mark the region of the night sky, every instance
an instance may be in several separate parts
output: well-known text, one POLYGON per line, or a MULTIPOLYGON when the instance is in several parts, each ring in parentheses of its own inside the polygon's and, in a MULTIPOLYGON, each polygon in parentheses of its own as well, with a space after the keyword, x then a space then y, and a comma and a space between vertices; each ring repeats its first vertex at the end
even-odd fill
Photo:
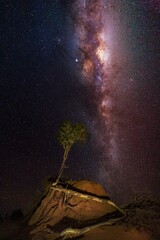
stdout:
POLYGON ((57 143, 56 134, 64 119, 85 124, 88 132, 88 137, 85 144, 75 144, 70 152, 66 168, 63 177, 77 179, 84 178, 99 182, 104 185, 112 200, 118 203, 126 202, 136 194, 149 194, 160 199, 159 187, 160 181, 160 28, 160 4, 158 0, 110 0, 46 0, 18 1, 20 0, 5 1, 1 0, 0 5, 0 71, 0 84, 1 90, 0 101, 0 214, 19 208, 23 209, 32 202, 34 193, 46 176, 56 177, 60 166, 63 152, 62 147, 57 143))

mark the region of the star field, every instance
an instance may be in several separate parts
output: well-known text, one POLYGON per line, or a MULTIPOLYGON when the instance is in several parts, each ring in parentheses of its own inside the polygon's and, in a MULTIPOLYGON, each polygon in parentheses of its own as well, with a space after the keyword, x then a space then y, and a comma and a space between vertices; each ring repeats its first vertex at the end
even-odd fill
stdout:
POLYGON ((0 14, 2 20, 0 24, 0 62, 1 66, 0 85, 1 90, 0 99, 0 107, 1 111, 0 124, 1 133, 0 138, 1 145, 0 156, 0 213, 9 212, 17 208, 25 208, 32 200, 34 193, 39 186, 43 178, 49 175, 56 176, 61 163, 62 151, 56 140, 56 134, 60 125, 64 120, 68 119, 74 122, 81 122, 85 124, 88 130, 88 139, 85 145, 75 145, 69 155, 64 177, 71 178, 87 178, 102 183, 113 199, 118 202, 126 201, 137 193, 149 193, 159 198, 160 166, 160 136, 160 68, 160 21, 159 15, 160 7, 157 1, 142 1, 134 0, 130 1, 118 0, 114 1, 90 0, 83 1, 79 0, 68 2, 60 0, 54 1, 14 1, 9 2, 1 1, 0 14), (78 8, 88 9, 82 12, 73 12, 78 8), (98 10, 95 14, 93 6, 96 1, 98 10), (93 14, 88 23, 88 13, 93 14), (99 4, 104 4, 105 8, 98 8, 99 4), (82 19, 84 24, 80 24, 82 19), (83 57, 87 53, 88 57, 83 57), (84 28, 86 32, 82 32, 84 28))

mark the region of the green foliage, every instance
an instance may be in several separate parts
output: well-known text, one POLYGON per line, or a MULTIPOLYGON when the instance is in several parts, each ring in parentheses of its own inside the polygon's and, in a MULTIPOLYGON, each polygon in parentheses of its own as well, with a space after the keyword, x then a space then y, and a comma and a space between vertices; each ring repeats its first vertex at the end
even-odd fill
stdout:
POLYGON ((77 141, 85 141, 87 134, 86 128, 81 124, 75 124, 75 125, 68 121, 67 121, 63 123, 59 130, 58 136, 58 140, 59 142, 63 147, 65 149, 70 146, 71 146, 77 141))
POLYGON ((80 124, 75 124, 75 125, 68 121, 67 121, 63 123, 59 130, 58 135, 58 141, 62 146, 64 150, 63 159, 61 166, 56 182, 56 184, 58 183, 61 176, 64 170, 65 164, 65 162, 68 156, 70 149, 75 142, 80 141, 85 141, 87 136, 87 131, 84 125, 80 124))

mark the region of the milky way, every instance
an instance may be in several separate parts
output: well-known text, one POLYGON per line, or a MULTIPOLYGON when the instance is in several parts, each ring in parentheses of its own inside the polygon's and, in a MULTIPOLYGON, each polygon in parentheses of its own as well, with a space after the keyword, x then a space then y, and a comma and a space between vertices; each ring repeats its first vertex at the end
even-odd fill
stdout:
MULTIPOLYGON (((152 125, 155 120, 152 113, 150 125, 147 117, 149 106, 154 107, 152 103, 157 95, 153 95, 152 88, 147 88, 152 97, 148 98, 149 96, 145 89, 148 84, 153 85, 153 81, 149 83, 149 70, 150 66, 156 65, 156 61, 152 62, 151 57, 156 55, 152 44, 151 37, 148 30, 148 25, 154 25, 149 29, 156 31, 153 26, 157 26, 155 21, 150 23, 150 16, 144 5, 134 1, 130 1, 82 0, 75 0, 72 6, 72 13, 74 18, 77 54, 77 61, 79 64, 82 82, 86 87, 89 93, 88 98, 89 103, 88 110, 88 116, 91 134, 95 140, 94 144, 96 153, 97 148, 99 152, 99 156, 95 159, 98 163, 96 179, 105 185, 108 191, 116 197, 117 193, 128 195, 132 193, 154 185, 154 180, 153 175, 155 171, 156 161, 152 164, 152 154, 150 154, 150 143, 155 140, 151 137, 154 131, 152 125), (149 176, 148 169, 153 169, 149 176), (116 186, 124 186, 123 190, 116 186), (150 42, 145 40, 150 38, 150 42), (90 110, 94 108, 94 112, 90 110), (126 185, 126 182, 130 183, 126 185)), ((157 44, 154 37, 154 46, 157 44)), ((156 149, 156 144, 153 148, 156 149)), ((157 152, 160 150, 153 150, 157 152)))
POLYGON ((99 142, 104 146, 105 150, 106 157, 108 158, 108 164, 115 164, 118 159, 118 150, 117 139, 118 135, 117 130, 117 124, 114 118, 114 103, 113 94, 115 86, 115 75, 116 70, 113 71, 113 62, 110 47, 109 35, 108 28, 109 26, 106 12, 107 8, 106 2, 102 0, 88 0, 86 1, 76 1, 74 7, 76 23, 77 50, 82 73, 84 82, 88 88, 92 88, 93 96, 93 100, 96 104, 96 108, 98 108, 94 110, 97 111, 96 119, 96 123, 104 125, 103 128, 103 133, 101 132, 97 133, 96 127, 95 125, 95 130, 99 142))

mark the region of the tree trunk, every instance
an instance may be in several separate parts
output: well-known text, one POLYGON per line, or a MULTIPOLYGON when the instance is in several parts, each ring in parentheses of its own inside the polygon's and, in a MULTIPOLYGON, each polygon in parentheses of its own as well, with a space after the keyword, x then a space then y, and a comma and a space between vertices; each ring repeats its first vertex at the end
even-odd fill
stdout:
POLYGON ((68 156, 69 151, 71 147, 72 146, 69 146, 64 150, 63 159, 60 170, 59 171, 58 176, 56 180, 56 184, 58 184, 59 181, 64 170, 66 160, 68 156))

